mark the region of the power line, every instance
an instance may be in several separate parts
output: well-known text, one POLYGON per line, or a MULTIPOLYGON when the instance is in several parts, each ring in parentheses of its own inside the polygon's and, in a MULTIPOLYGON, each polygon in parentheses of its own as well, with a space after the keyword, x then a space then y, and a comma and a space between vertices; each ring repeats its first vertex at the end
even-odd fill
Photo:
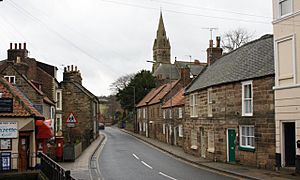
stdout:
POLYGON ((167 4, 183 7, 186 7, 194 9, 198 9, 203 10, 203 9, 216 11, 228 13, 240 15, 255 17, 265 18, 268 19, 272 19, 272 17, 263 16, 259 15, 244 13, 240 12, 232 11, 221 9, 211 8, 198 6, 192 5, 187 5, 187 4, 171 2, 162 0, 149 0, 151 1, 167 4))
POLYGON ((89 53, 85 50, 81 48, 77 45, 68 39, 66 38, 58 32, 52 28, 48 26, 48 25, 38 18, 34 16, 29 12, 25 9, 20 6, 12 1, 7 0, 9 1, 12 6, 16 9, 17 9, 17 11, 21 12, 42 25, 48 29, 51 32, 64 41, 70 45, 74 48, 76 49, 87 56, 100 64, 105 66, 107 67, 113 72, 117 75, 118 73, 113 69, 106 64, 102 62, 101 62, 95 57, 89 53))

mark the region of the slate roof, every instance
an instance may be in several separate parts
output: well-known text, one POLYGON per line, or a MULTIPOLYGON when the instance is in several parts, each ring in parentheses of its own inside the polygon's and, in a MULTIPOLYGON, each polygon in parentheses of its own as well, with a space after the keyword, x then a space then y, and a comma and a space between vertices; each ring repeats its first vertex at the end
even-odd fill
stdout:
POLYGON ((0 78, 0 90, 3 94, 2 95, 3 98, 13 98, 13 112, 11 113, 0 113, 0 117, 32 117, 32 116, 44 119, 44 116, 40 113, 33 107, 33 105, 19 89, 11 84, 12 83, 7 82, 4 78, 0 78))
POLYGON ((162 107, 163 108, 168 108, 177 106, 181 106, 185 104, 184 88, 182 88, 179 92, 170 99, 165 103, 164 104, 162 107))
POLYGON ((180 74, 176 66, 174 65, 176 64, 163 64, 161 63, 158 67, 153 74, 154 77, 155 75, 155 77, 159 75, 161 75, 161 76, 162 79, 166 79, 170 77, 172 81, 173 80, 180 79, 180 74), (170 76, 171 73, 171 78, 170 76))
POLYGON ((194 91, 198 90, 212 86, 227 83, 234 82, 256 78, 274 74, 274 60, 273 39, 273 35, 265 35, 261 37, 261 38, 248 43, 237 49, 223 56, 214 63, 206 68, 203 72, 198 75, 186 89, 186 93, 190 93, 194 91))

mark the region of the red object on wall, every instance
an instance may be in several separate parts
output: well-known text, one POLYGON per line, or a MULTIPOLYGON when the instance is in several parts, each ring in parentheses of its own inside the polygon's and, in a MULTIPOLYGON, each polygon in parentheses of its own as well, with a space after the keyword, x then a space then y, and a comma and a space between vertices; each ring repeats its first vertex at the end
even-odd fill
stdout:
POLYGON ((51 128, 52 127, 49 127, 44 121, 42 125, 38 127, 37 139, 49 139, 53 137, 53 132, 51 128))
POLYGON ((64 140, 63 137, 56 137, 56 158, 58 161, 62 161, 63 151, 64 140))

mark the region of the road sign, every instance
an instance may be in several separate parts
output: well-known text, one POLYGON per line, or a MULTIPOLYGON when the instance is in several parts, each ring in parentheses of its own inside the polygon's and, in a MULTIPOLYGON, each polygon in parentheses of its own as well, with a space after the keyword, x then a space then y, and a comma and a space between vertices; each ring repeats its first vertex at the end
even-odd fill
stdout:
POLYGON ((67 124, 71 123, 69 124, 77 124, 78 122, 78 121, 76 117, 73 113, 70 113, 70 114, 67 119, 66 122, 67 124))

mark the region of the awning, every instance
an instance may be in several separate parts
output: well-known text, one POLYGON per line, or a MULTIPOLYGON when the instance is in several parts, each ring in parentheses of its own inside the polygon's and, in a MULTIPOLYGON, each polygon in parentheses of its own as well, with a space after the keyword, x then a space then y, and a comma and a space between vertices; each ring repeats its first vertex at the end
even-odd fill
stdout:
POLYGON ((51 122, 48 121, 50 120, 45 120, 39 127, 38 125, 38 129, 37 138, 40 139, 48 139, 53 137, 53 132, 51 126, 51 122))

